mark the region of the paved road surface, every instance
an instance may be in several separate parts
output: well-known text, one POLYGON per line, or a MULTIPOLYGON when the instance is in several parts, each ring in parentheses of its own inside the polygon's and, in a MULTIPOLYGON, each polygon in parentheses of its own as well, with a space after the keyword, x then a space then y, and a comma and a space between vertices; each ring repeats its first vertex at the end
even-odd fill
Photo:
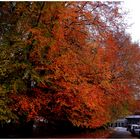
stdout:
POLYGON ((111 134, 109 138, 114 139, 139 139, 137 137, 133 136, 132 136, 130 132, 125 129, 127 128, 117 127, 113 129, 113 133, 111 134))

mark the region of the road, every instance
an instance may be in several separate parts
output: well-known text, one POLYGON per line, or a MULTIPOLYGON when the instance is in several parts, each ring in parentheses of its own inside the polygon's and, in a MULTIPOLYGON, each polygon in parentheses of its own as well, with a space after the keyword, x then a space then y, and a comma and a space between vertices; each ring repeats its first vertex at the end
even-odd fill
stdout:
POLYGON ((107 138, 116 139, 139 139, 137 137, 133 136, 132 135, 129 131, 126 130, 126 128, 119 127, 115 127, 117 128, 114 128, 112 134, 107 138))
POLYGON ((99 134, 96 134, 92 132, 87 132, 89 133, 85 132, 77 133, 78 132, 74 133, 64 134, 65 133, 61 134, 56 134, 55 136, 55 134, 47 136, 46 137, 45 135, 38 138, 46 138, 53 139, 51 138, 60 139, 74 139, 72 138, 77 139, 88 139, 93 138, 91 139, 97 138, 102 139, 100 138, 113 139, 138 139, 138 137, 134 136, 132 136, 130 132, 126 130, 126 128, 120 127, 118 127, 114 128, 108 129, 109 134, 108 132, 107 135, 104 136, 103 134, 103 136, 99 134))

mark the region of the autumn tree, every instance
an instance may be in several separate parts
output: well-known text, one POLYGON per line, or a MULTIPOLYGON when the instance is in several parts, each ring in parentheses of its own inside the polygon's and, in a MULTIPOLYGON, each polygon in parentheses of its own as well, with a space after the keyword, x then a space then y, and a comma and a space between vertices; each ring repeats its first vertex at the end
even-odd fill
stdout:
MULTIPOLYGON (((117 3, 104 3, 98 2, 92 3, 84 2, 78 3, 74 2, 66 3, 51 3, 45 3, 42 9, 42 14, 38 23, 38 26, 30 29, 32 36, 28 43, 32 46, 29 60, 33 65, 35 70, 39 73, 41 80, 38 84, 38 88, 32 89, 35 93, 36 97, 31 99, 27 95, 23 95, 25 99, 26 107, 30 117, 40 114, 45 117, 50 121, 63 120, 68 120, 73 123, 73 125, 85 127, 98 127, 110 121, 110 116, 109 103, 115 100, 119 100, 119 95, 124 91, 121 86, 117 91, 117 84, 113 85, 110 83, 112 76, 110 69, 110 59, 114 57, 113 62, 117 57, 114 52, 117 47, 113 37, 113 33, 118 31, 118 28, 123 30, 123 25, 120 23, 114 23, 114 20, 110 20, 113 18, 117 19, 121 17, 118 11, 117 3), (33 111, 32 115, 28 103, 30 100, 30 103, 35 101, 41 99, 39 104, 38 105, 34 103, 34 108, 38 109, 33 111), (42 100, 40 95, 45 95, 47 100, 42 100), (108 46, 110 47, 110 44, 112 48, 107 49, 111 51, 106 51, 108 46), (109 53, 110 58, 106 58, 109 53), (102 10, 102 14, 98 12, 102 10), (116 90, 112 91, 114 87, 116 90), (108 13, 111 16, 107 16, 108 13), (103 20, 106 19, 106 22, 103 20), (115 94, 118 93, 118 96, 115 94), (104 32, 100 31, 104 30, 104 32), (114 48, 114 50, 110 49, 114 48)), ((120 71, 116 69, 118 73, 120 71)))
POLYGON ((36 73, 32 71, 32 67, 29 61, 28 60, 28 53, 29 47, 27 48, 26 40, 27 40, 29 33, 29 27, 34 26, 36 25, 41 6, 42 6, 40 2, 36 4, 36 7, 30 6, 33 4, 30 2, 4 2, 0 4, 1 8, 0 13, 1 11, 0 26, 1 34, 0 36, 1 40, 0 45, 0 49, 1 53, 0 58, 0 77, 1 81, 0 82, 2 101, 2 109, 4 113, 5 111, 5 118, 1 121, 6 121, 12 119, 17 119, 18 114, 13 111, 11 112, 9 105, 12 101, 10 94, 16 94, 20 92, 26 92, 31 90, 31 83, 33 86, 33 78, 36 73), (10 112, 11 116, 7 115, 6 113, 10 112), (6 109, 3 109, 3 107, 4 105, 6 109))
MULTIPOLYGON (((133 44, 125 33, 125 25, 122 21, 123 16, 120 12, 119 2, 23 2, 25 3, 15 2, 13 11, 7 15, 12 18, 14 15, 14 23, 11 20, 7 21, 3 15, 3 20, 13 26, 14 28, 10 27, 9 34, 6 32, 7 38, 2 34, 2 40, 6 39, 7 43, 12 41, 12 44, 1 44, 1 49, 6 57, 0 60, 4 64, 0 66, 5 70, 5 74, 0 76, 2 79, 1 86, 8 87, 7 95, 5 96, 12 100, 10 103, 6 103, 14 114, 24 121, 34 120, 39 116, 46 118, 49 122, 68 121, 74 126, 94 128, 99 127, 109 122, 125 115, 129 112, 129 106, 133 98, 133 94, 137 86, 133 86, 134 83, 138 85, 139 55, 139 51, 138 44, 133 44)), ((10 3, 6 2, 3 6, 7 6, 6 13, 9 8, 10 3)))

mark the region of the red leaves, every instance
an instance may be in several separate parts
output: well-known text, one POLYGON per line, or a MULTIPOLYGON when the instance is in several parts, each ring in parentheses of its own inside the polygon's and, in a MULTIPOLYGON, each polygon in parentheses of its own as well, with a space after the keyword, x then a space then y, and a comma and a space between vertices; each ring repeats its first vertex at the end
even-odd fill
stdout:
POLYGON ((51 120, 63 120, 71 121, 75 126, 84 127, 89 127, 91 128, 98 127, 120 116, 124 115, 124 111, 126 111, 125 102, 127 105, 127 99, 131 100, 130 95, 134 88, 132 82, 136 82, 139 78, 135 75, 139 75, 139 70, 137 62, 140 60, 140 56, 138 46, 131 43, 128 39, 125 43, 117 37, 121 35, 126 38, 125 34, 121 32, 123 29, 121 23, 115 22, 116 20, 119 21, 120 16, 118 12, 117 5, 111 3, 111 5, 107 5, 107 3, 99 2, 69 2, 65 3, 47 3, 43 9, 40 21, 40 26, 30 29, 33 34, 28 43, 33 47, 29 53, 30 55, 30 60, 33 64, 33 69, 38 73, 40 81, 36 87, 31 90, 32 94, 28 93, 20 93, 14 97, 11 98, 16 102, 12 107, 14 109, 21 115, 25 113, 29 119, 33 118, 36 116, 45 116, 51 120), (41 70, 44 74, 39 74, 41 70), (113 112, 115 107, 115 113, 113 112))

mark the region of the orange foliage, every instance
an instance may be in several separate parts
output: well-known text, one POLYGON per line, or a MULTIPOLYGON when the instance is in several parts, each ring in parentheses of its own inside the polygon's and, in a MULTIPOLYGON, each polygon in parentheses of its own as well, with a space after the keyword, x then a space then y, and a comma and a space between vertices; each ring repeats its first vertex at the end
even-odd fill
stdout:
MULTIPOLYGON (((95 2, 49 2, 44 5, 38 27, 30 29, 32 36, 28 42, 32 47, 29 60, 33 65, 34 70, 39 73, 42 81, 38 83, 37 88, 32 89, 33 94, 31 97, 26 93, 14 99, 20 101, 15 104, 17 111, 19 108, 19 113, 28 112, 28 118, 30 119, 38 115, 46 117, 49 120, 69 120, 73 125, 83 127, 91 127, 89 128, 99 127, 113 120, 120 116, 124 115, 124 106, 132 100, 130 94, 132 90, 132 86, 129 86, 133 76, 135 77, 135 68, 134 63, 139 59, 138 48, 129 43, 128 48, 123 45, 123 40, 121 43, 116 37, 124 28, 122 24, 111 19, 121 19, 121 15, 118 11, 117 3, 95 2), (124 62, 129 62, 129 69, 132 65, 132 71, 127 71, 124 62), (132 54, 129 54, 129 48, 132 54), (136 52, 137 56, 133 56, 136 52), (40 74, 42 71, 45 73, 40 74), (125 56, 125 61, 123 59, 125 56), (128 74, 130 72, 130 77, 128 74)), ((123 32, 121 36, 126 36, 123 32)))

